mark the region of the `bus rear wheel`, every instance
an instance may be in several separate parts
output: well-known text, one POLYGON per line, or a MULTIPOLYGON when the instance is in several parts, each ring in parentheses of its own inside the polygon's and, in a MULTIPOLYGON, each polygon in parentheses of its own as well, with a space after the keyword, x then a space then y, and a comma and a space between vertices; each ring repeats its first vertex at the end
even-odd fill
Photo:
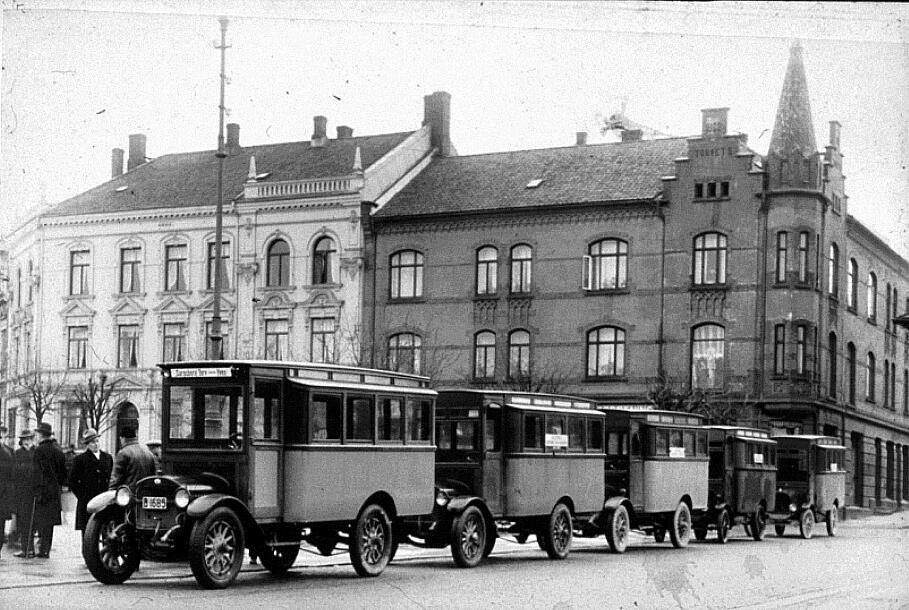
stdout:
POLYGON ((688 506, 685 502, 680 502, 672 516, 669 532, 672 545, 676 548, 683 548, 687 546, 690 540, 692 520, 690 510, 688 506))
POLYGON ((545 530, 544 547, 547 554, 551 559, 565 559, 569 554, 573 536, 573 532, 572 517, 570 511, 566 505, 562 503, 558 503, 553 509, 549 517, 548 523, 545 530))
POLYGON ((385 509, 378 504, 370 504, 363 508, 355 521, 350 542, 349 551, 351 562, 358 575, 366 577, 374 577, 380 575, 390 561, 392 548, 392 528, 391 521, 385 509))
POLYGON ((730 513, 726 510, 722 510, 717 518, 716 528, 717 540, 720 544, 726 544, 729 537, 729 532, 731 525, 730 513))
POLYGON ((624 553, 627 548, 630 529, 630 521, 628 512, 625 506, 619 505, 611 514, 607 519, 606 528, 606 538, 611 550, 616 553, 624 553))
POLYGON ((487 531, 485 518, 481 510, 476 506, 471 505, 458 515, 452 523, 450 536, 452 556, 457 566, 463 568, 472 568, 478 565, 484 557, 487 544, 487 531))

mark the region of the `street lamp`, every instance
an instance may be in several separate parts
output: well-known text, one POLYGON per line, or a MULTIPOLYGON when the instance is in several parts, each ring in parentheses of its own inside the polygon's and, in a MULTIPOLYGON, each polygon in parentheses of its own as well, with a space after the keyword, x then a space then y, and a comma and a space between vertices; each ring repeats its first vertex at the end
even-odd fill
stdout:
POLYGON ((218 169, 215 241, 214 264, 215 265, 213 295, 213 311, 210 338, 212 359, 223 359, 223 344, 221 334, 221 314, 222 268, 223 192, 223 174, 224 160, 227 155, 224 144, 225 85, 226 81, 225 66, 227 43, 226 45, 227 18, 223 17, 219 19, 221 30, 221 43, 215 47, 221 51, 219 114, 219 123, 216 156, 218 160, 218 169))

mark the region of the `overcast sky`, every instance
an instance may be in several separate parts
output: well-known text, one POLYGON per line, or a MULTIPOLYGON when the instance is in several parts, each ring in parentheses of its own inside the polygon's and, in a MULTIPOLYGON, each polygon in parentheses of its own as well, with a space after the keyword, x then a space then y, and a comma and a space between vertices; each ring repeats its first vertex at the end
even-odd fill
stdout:
POLYGON ((729 129, 748 134, 751 147, 765 154, 792 41, 802 41, 819 150, 828 140, 828 120, 840 120, 850 212, 909 258, 909 6, 898 4, 757 3, 341 2, 137 0, 55 1, 3 0, 2 54, 2 147, 0 233, 5 233, 37 211, 110 179, 111 148, 128 148, 128 134, 146 133, 148 156, 214 148, 218 137, 218 16, 228 16, 227 89, 228 122, 240 123, 241 145, 309 139, 314 114, 327 115, 330 135, 337 125, 351 125, 356 136, 414 130, 422 123, 422 96, 438 89, 452 93, 452 138, 460 155, 574 144, 576 131, 588 131, 597 142, 597 117, 625 108, 630 119, 675 136, 698 134, 701 108, 729 106, 729 129))

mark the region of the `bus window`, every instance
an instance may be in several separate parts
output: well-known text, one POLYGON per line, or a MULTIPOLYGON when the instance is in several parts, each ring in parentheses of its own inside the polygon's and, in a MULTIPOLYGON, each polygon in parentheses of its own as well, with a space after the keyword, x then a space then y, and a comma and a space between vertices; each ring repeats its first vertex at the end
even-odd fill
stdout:
POLYGON ((486 414, 485 445, 485 450, 490 451, 500 451, 500 441, 499 430, 501 423, 501 409, 487 409, 486 414))
POLYGON ((451 426, 451 422, 447 420, 441 420, 437 422, 436 431, 436 443, 439 450, 449 450, 453 448, 452 443, 451 426))
POLYGON ((585 428, 585 421, 583 417, 571 417, 568 419, 569 429, 569 449, 583 451, 585 444, 584 438, 585 428))
POLYGON ((547 434, 560 435, 565 434, 565 429, 564 418, 561 416, 555 416, 551 415, 546 417, 547 434))
POLYGON ((193 439, 193 418, 192 389, 187 387, 177 386, 171 386, 170 391, 170 422, 169 439, 193 439))
POLYGON ((408 434, 408 441, 429 441, 431 434, 430 423, 431 411, 431 402, 427 400, 408 398, 406 402, 406 411, 408 434))
POLYGON ((778 480, 783 481, 808 481, 807 453, 797 450, 785 450, 778 453, 778 480))
POLYGON ((603 421, 592 418, 588 420, 588 449, 592 450, 601 451, 603 450, 603 421))
POLYGON ((622 456, 627 455, 627 449, 626 445, 627 433, 614 431, 609 431, 607 434, 607 439, 606 454, 612 456, 622 456))
POLYGON ((631 451, 632 455, 636 456, 640 456, 642 451, 641 450, 641 443, 639 433, 635 432, 632 436, 631 447, 631 451))
POLYGON ((669 432, 666 430, 654 430, 655 442, 654 455, 659 456, 669 456, 669 432))
POLYGON ((305 443, 307 438, 306 429, 306 400, 307 398, 305 389, 291 383, 286 387, 284 416, 285 426, 285 441, 288 443, 305 443))
POLYGON ((478 450, 478 437, 479 421, 475 420, 460 420, 455 423, 455 449, 463 451, 474 451, 478 450))
POLYGON ((278 382, 271 381, 255 380, 255 393, 253 403, 253 438, 259 440, 279 440, 279 414, 280 386, 278 382))
POLYGON ((204 412, 204 439, 209 440, 226 440, 237 434, 242 432, 242 409, 237 408, 237 394, 205 393, 203 398, 204 412))
POLYGON ((693 457, 696 455, 695 438, 695 431, 690 430, 686 430, 683 434, 683 438, 685 453, 685 457, 693 457))
POLYGON ((697 451, 697 455, 701 457, 707 457, 707 431, 700 430, 696 432, 697 451))
POLYGON ((724 456, 725 448, 722 443, 711 444, 709 452, 708 469, 708 479, 718 479, 722 478, 724 474, 725 462, 724 456))
POLYGON ((400 442, 403 440, 402 413, 402 400, 399 398, 381 398, 378 412, 378 439, 384 441, 396 441, 400 442))
POLYGON ((373 431, 372 399, 367 397, 359 397, 349 396, 347 400, 345 440, 372 441, 373 431))
POLYGON ((341 400, 339 396, 314 394, 312 399, 311 418, 311 427, 314 440, 334 440, 339 441, 341 437, 341 400))
POLYGON ((543 449, 543 436, 542 432, 543 424, 543 415, 524 414, 524 447, 530 449, 543 449))

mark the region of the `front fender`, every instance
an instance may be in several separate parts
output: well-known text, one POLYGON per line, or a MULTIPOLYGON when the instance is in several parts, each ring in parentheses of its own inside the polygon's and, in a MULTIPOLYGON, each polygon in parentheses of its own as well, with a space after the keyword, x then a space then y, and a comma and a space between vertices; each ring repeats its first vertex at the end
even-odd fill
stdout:
POLYGON ((204 495, 191 501, 186 510, 187 515, 193 519, 197 519, 202 517, 221 504, 229 504, 233 507, 237 504, 243 506, 242 511, 244 513, 248 512, 239 500, 235 497, 227 494, 219 493, 213 493, 204 495))
POLYGON ((107 490, 92 498, 88 503, 86 511, 90 514, 94 514, 115 503, 116 490, 107 490))
POLYGON ((446 504, 445 508, 449 513, 458 514, 462 512, 471 504, 479 500, 485 507, 485 503, 482 503, 482 499, 476 496, 458 496, 453 498, 446 504))

